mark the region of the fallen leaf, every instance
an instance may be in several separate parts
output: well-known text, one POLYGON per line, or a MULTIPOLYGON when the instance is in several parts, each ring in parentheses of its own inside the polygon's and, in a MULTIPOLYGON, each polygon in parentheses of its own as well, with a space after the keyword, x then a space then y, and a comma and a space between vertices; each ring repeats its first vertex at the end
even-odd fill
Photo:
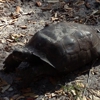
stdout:
POLYGON ((60 18, 51 17, 52 22, 53 21, 56 21, 60 18))
POLYGON ((75 97, 76 93, 75 90, 71 90, 71 91, 75 97))
POLYGON ((80 100, 80 98, 78 96, 76 100, 80 100))
POLYGON ((27 29, 27 26, 20 26, 20 28, 25 29, 27 29))
POLYGON ((83 95, 82 100, 87 100, 85 96, 84 97, 83 95))
POLYGON ((20 6, 16 6, 16 13, 19 14, 21 9, 20 6))
POLYGON ((63 90, 61 89, 54 92, 58 94, 63 92, 63 90))
POLYGON ((18 42, 14 43, 10 43, 10 46, 16 46, 17 45, 24 46, 25 44, 21 42, 18 42))
POLYGON ((100 98, 93 95, 91 95, 89 96, 91 100, 100 100, 100 98))
POLYGON ((11 34, 11 38, 13 39, 23 37, 26 35, 22 34, 13 34, 15 33, 11 34))
POLYGON ((13 40, 11 39, 5 39, 8 40, 6 41, 13 42, 13 40))
POLYGON ((72 10, 72 8, 68 7, 67 3, 65 6, 64 4, 64 9, 68 10, 72 10))
POLYGON ((62 95, 66 95, 66 94, 63 90, 62 95))
POLYGON ((80 87, 84 88, 85 87, 83 83, 77 82, 76 85, 78 85, 80 87))
POLYGON ((53 97, 51 96, 55 94, 50 93, 46 93, 45 96, 46 97, 50 98, 49 99, 53 97))
POLYGON ((55 93, 51 93, 51 96, 54 97, 57 95, 55 93))
POLYGON ((2 91, 0 92, 4 93, 10 86, 11 85, 7 85, 3 87, 1 87, 2 89, 2 91))
POLYGON ((36 4, 38 7, 42 6, 42 3, 39 1, 37 1, 36 4))
POLYGON ((82 1, 78 1, 73 5, 75 5, 79 6, 84 4, 86 2, 82 1))
POLYGON ((97 90, 89 89, 90 92, 95 95, 99 97, 100 97, 100 90, 97 90))
POLYGON ((7 1, 5 0, 0 0, 1 3, 2 1, 2 3, 7 1))
POLYGON ((25 44, 21 42, 17 42, 18 45, 22 46, 26 45, 25 44))

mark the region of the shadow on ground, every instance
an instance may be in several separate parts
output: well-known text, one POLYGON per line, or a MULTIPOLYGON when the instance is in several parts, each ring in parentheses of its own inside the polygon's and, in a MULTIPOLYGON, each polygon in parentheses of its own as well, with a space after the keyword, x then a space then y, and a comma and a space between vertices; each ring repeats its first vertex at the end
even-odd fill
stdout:
POLYGON ((71 82, 75 81, 76 78, 82 75, 90 74, 89 73, 89 69, 90 71, 91 67, 100 65, 100 62, 98 61, 93 65, 89 65, 79 69, 70 73, 65 75, 49 76, 45 75, 36 77, 37 78, 32 79, 31 75, 32 76, 31 72, 26 71, 26 75, 23 76, 26 77, 24 81, 21 79, 22 80, 18 80, 18 75, 16 75, 15 73, 7 74, 3 73, 5 72, 0 72, 0 77, 7 81, 10 84, 18 91, 21 92, 21 89, 24 88, 24 89, 27 88, 31 88, 34 92, 35 94, 39 95, 43 95, 48 92, 53 92, 60 89, 61 88, 65 85, 66 85, 71 82), (29 75, 27 74, 30 74, 30 77, 29 75), (33 80, 35 81, 32 81, 33 80))

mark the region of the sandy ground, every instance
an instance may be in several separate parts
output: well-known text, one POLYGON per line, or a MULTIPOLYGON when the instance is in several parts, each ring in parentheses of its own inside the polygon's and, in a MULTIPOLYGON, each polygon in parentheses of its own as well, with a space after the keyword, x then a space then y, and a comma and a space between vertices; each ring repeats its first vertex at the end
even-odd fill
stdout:
MULTIPOLYGON (((24 2, 20 2, 20 0, 15 1, 13 0, 0 0, 0 68, 1 70, 3 66, 3 62, 7 56, 11 53, 13 49, 18 48, 25 45, 34 34, 38 31, 44 28, 44 26, 48 23, 58 22, 63 20, 79 22, 80 23, 84 23, 94 25, 96 30, 100 31, 100 17, 98 13, 97 12, 94 16, 95 18, 88 18, 86 19, 88 20, 84 21, 84 17, 87 17, 85 12, 83 15, 82 14, 82 9, 78 10, 81 12, 77 13, 75 9, 74 14, 74 19, 69 10, 71 10, 72 6, 66 8, 67 15, 65 17, 65 11, 63 12, 62 6, 58 3, 52 5, 54 6, 45 6, 48 4, 44 3, 41 5, 45 8, 43 9, 39 3, 36 7, 36 1, 34 0, 29 2, 25 1, 24 2), (80 13, 83 16, 79 17, 80 13), (58 17, 56 18, 57 14, 58 12, 58 17), (97 19, 96 19, 98 16, 98 22, 97 19), (54 9, 52 12, 52 8, 54 9), (82 19, 81 21, 79 20, 82 19), (97 22, 94 21, 96 20, 97 22)), ((0 86, 0 91, 1 89, 0 96, 1 100, 81 100, 80 97, 83 100, 100 100, 100 83, 99 85, 100 79, 100 66, 98 61, 98 64, 92 64, 91 70, 84 72, 83 70, 80 72, 78 71, 74 73, 71 73, 65 76, 59 80, 60 79, 55 80, 51 78, 46 77, 34 83, 28 88, 21 90, 18 89, 16 85, 16 84, 11 83, 13 82, 12 78, 13 74, 9 75, 5 75, 0 74, 0 78, 3 79, 7 80, 8 83, 4 82, 4 80, 1 81, 0 86)), ((91 13, 91 10, 88 10, 88 13, 91 13)), ((91 4, 90 6, 94 7, 95 6, 91 4)), ((97 8, 95 11, 100 8, 97 8)), ((96 0, 92 0, 93 2, 96 0)), ((83 3, 81 2, 82 3, 77 3, 79 4, 83 3)), ((95 8, 90 8, 93 9, 95 8)))

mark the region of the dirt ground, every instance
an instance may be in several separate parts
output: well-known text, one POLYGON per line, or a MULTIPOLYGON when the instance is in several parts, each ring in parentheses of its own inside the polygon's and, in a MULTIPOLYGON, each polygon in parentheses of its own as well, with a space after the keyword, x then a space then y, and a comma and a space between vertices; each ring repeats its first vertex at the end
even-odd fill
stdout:
MULTIPOLYGON (((96 31, 97 29, 98 35, 100 32, 100 0, 60 0, 60 2, 56 2, 52 3, 48 2, 43 2, 43 0, 21 0, 23 1, 17 0, 0 0, 0 69, 2 69, 4 60, 15 48, 19 48, 25 45, 34 34, 38 31, 42 29, 47 25, 52 23, 56 23, 62 21, 74 22, 84 24, 91 25, 96 31)), ((86 66, 86 69, 78 70, 60 78, 44 77, 43 77, 37 81, 31 83, 29 87, 21 89, 19 89, 18 84, 19 78, 15 78, 15 74, 14 73, 5 75, 1 73, 0 74, 0 100, 100 100, 100 83, 99 85, 100 79, 100 70, 99 59, 92 64, 88 66, 86 66), (90 70, 87 70, 87 67, 91 67, 90 70)), ((49 1, 51 0, 46 0, 49 1)), ((58 0, 53 0, 56 1, 58 0)))

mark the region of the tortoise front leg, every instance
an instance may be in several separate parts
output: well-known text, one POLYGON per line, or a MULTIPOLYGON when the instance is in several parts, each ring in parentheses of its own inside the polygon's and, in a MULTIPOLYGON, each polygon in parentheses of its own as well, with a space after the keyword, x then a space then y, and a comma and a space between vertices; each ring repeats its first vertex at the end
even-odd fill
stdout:
POLYGON ((3 69, 4 67, 4 72, 9 73, 10 72, 14 72, 17 67, 18 67, 21 62, 22 61, 15 58, 13 53, 11 53, 5 60, 3 63, 4 63, 3 69))
MULTIPOLYGON (((3 63, 4 63, 4 64, 3 68, 4 66, 4 71, 8 73, 10 72, 14 72, 18 66, 19 66, 21 62, 27 60, 30 55, 28 52, 23 51, 19 49, 20 50, 14 50, 6 59, 3 63)), ((25 49, 24 48, 24 50, 25 50, 25 49)))

